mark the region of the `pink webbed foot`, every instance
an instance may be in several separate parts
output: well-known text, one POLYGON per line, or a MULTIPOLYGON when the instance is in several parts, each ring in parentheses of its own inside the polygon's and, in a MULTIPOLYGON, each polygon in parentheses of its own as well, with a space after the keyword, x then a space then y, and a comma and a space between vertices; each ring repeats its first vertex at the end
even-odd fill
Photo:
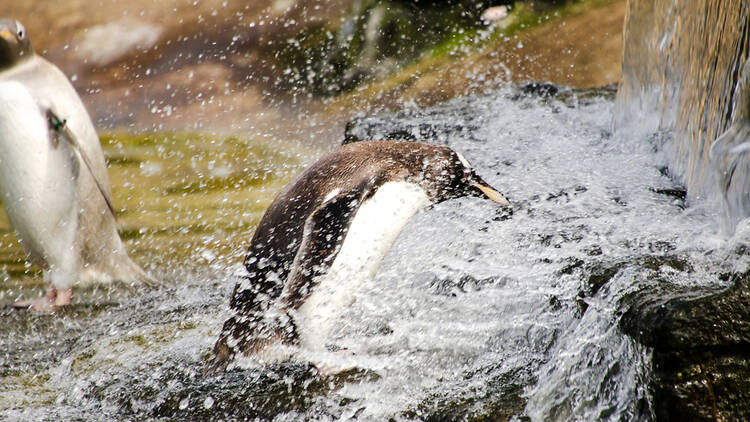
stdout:
MULTIPOLYGON (((327 377, 347 375, 358 370, 357 366, 353 364, 341 362, 331 363, 316 361, 310 363, 312 363, 316 370, 319 377, 327 377)), ((342 349, 333 352, 333 355, 345 360, 355 354, 346 349, 342 349)))
POLYGON ((40 312, 53 312, 60 307, 71 303, 72 293, 72 289, 58 290, 51 285, 44 296, 39 298, 20 301, 13 303, 12 307, 18 309, 23 309, 40 312))

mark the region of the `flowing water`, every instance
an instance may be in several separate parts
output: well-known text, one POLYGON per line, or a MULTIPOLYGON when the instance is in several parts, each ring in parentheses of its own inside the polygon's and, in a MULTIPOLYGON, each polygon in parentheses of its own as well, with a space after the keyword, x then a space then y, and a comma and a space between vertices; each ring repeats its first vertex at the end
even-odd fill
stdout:
MULTIPOLYGON (((717 273, 747 264, 746 259, 732 254, 732 247, 750 236, 750 228, 742 226, 728 242, 718 234, 716 203, 686 201, 683 189, 665 172, 666 157, 652 137, 610 133, 613 110, 612 90, 582 92, 563 89, 552 98, 541 98, 509 86, 482 97, 459 99, 429 110, 409 110, 400 114, 360 120, 361 129, 384 137, 429 138, 459 150, 486 180, 512 200, 512 213, 474 197, 445 202, 417 214, 401 234, 375 277, 358 292, 356 302, 343 313, 330 341, 342 350, 313 357, 355 369, 329 378, 317 378, 306 363, 286 363, 270 367, 238 369, 219 375, 203 376, 203 366, 228 312, 228 301, 244 248, 263 210, 276 192, 319 153, 271 139, 247 139, 206 136, 106 136, 105 143, 124 238, 135 259, 167 282, 163 288, 132 291, 123 286, 83 289, 74 305, 54 316, 0 310, 0 420, 155 420, 159 419, 396 420, 454 419, 617 420, 648 419, 652 410, 647 388, 651 352, 618 330, 618 320, 628 306, 627 295, 654 284, 722 286, 717 273)), ((22 255, 4 223, 1 242, 6 277, 0 296, 5 303, 40 290, 37 271, 25 269, 22 255)))
POLYGON ((731 233, 739 222, 750 215, 750 174, 746 169, 748 145, 747 140, 750 67, 750 6, 746 0, 645 0, 629 0, 624 34, 623 77, 618 96, 613 123, 619 129, 649 133, 661 132, 660 137, 669 156, 670 170, 684 179, 691 197, 723 196, 725 230, 731 233))

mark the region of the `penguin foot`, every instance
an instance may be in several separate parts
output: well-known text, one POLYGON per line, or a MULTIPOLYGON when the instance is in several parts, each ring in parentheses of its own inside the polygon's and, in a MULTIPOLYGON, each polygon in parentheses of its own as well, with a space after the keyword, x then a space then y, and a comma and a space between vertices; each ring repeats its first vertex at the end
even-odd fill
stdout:
POLYGON ((31 299, 20 301, 13 303, 12 307, 21 310, 21 309, 42 312, 53 312, 60 307, 71 303, 72 293, 72 289, 58 290, 51 285, 44 296, 36 299, 31 299))
POLYGON ((318 376, 322 378, 330 377, 345 376, 349 375, 358 371, 358 367, 355 365, 346 365, 342 366, 332 365, 321 363, 312 362, 312 364, 315 369, 318 376))
POLYGON ((315 368, 314 376, 319 379, 324 380, 334 384, 329 384, 339 387, 346 383, 355 383, 365 381, 376 381, 382 377, 376 371, 358 366, 354 364, 333 366, 323 365, 319 363, 312 363, 313 368, 315 368))
POLYGON ((356 354, 346 349, 341 349, 330 352, 333 356, 337 357, 338 362, 331 362, 330 361, 312 359, 311 363, 316 370, 319 377, 330 377, 345 376, 358 371, 359 369, 356 364, 346 362, 347 358, 354 356, 356 354))

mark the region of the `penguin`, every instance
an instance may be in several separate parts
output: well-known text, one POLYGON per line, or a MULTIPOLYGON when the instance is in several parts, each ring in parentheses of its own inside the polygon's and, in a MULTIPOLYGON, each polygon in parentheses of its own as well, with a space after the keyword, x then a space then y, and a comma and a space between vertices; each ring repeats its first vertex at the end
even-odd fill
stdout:
POLYGON ((20 22, 0 18, 0 198, 12 227, 31 262, 41 267, 49 287, 44 298, 15 302, 13 307, 40 310, 51 310, 70 303, 73 285, 93 281, 107 282, 114 281, 154 283, 153 279, 129 258, 118 234, 106 164, 96 131, 84 106, 72 85, 58 68, 34 52, 25 29, 20 22))
POLYGON ((259 357, 260 362, 272 363, 291 357, 274 351, 301 348, 314 351, 326 350, 326 338, 342 309, 351 304, 359 284, 374 276, 383 258, 408 220, 418 211, 432 204, 464 196, 484 197, 508 207, 509 201, 480 177, 460 154, 445 146, 406 141, 373 141, 347 144, 323 157, 306 169, 297 179, 282 190, 265 212, 253 235, 244 263, 246 271, 235 286, 230 302, 231 317, 225 322, 207 369, 211 372, 225 370, 238 355, 259 357))

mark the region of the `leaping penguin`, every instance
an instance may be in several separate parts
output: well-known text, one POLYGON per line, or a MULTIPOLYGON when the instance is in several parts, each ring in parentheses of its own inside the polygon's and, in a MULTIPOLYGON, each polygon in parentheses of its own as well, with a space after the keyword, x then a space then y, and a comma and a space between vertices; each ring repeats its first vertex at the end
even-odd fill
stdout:
POLYGON ((462 196, 477 196, 487 198, 507 207, 509 202, 478 175, 461 155, 444 146, 413 142, 384 141, 348 144, 325 156, 304 171, 298 179, 283 189, 266 211, 253 235, 244 264, 247 272, 234 289, 230 303, 233 314, 225 323, 215 347, 209 371, 225 369, 237 355, 263 355, 276 346, 296 346, 316 350, 323 349, 328 334, 342 308, 352 303, 357 288, 364 280, 373 277, 383 258, 410 217, 427 205, 462 196))

